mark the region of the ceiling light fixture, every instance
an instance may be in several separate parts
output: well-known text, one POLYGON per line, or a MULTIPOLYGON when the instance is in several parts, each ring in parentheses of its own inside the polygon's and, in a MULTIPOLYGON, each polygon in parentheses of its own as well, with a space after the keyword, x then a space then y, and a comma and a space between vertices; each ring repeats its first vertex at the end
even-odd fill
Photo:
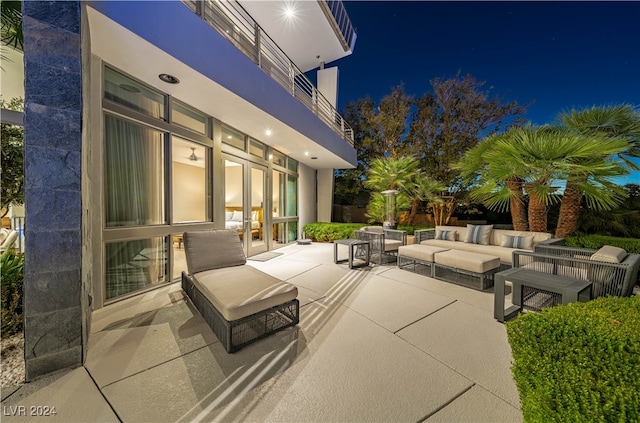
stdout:
POLYGON ((284 14, 287 19, 291 19, 295 17, 295 11, 292 6, 287 6, 284 11, 284 14))
POLYGON ((265 133, 267 136, 271 136, 272 135, 272 131, 269 129, 268 128, 265 132, 265 133))
POLYGON ((197 161, 198 159, 198 158, 195 153, 195 148, 192 147, 191 150, 192 150, 192 154, 189 156, 189 160, 193 161, 197 161))
POLYGON ((180 82, 178 78, 172 75, 163 73, 158 75, 159 79, 163 81, 164 82, 171 84, 177 84, 180 82))

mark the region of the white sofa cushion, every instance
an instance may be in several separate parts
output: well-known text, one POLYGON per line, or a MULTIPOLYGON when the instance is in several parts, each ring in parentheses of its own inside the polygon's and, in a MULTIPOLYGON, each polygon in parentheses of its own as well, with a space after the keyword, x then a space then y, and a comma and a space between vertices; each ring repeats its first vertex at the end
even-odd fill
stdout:
POLYGON ((297 289, 294 285, 284 282, 249 265, 240 265, 242 266, 226 267, 201 272, 193 275, 194 284, 199 290, 223 316, 226 320, 231 321, 239 319, 295 299, 298 293, 297 289))

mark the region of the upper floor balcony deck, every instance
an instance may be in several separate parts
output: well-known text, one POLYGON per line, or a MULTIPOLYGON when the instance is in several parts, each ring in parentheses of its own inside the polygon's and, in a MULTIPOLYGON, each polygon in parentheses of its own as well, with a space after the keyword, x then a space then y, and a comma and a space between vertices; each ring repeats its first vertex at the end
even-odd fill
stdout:
MULTIPOLYGON (((327 99, 320 92, 303 72, 266 33, 251 15, 238 3, 234 1, 194 0, 182 0, 188 7, 250 59, 275 81, 309 109, 320 119, 342 137, 349 145, 353 146, 353 130, 327 99)), ((319 2, 326 5, 326 9, 322 6, 326 16, 326 10, 330 10, 332 26, 340 28, 340 41, 343 46, 350 42, 348 49, 352 49, 355 42, 355 33, 341 2, 332 1, 327 3, 319 2)))

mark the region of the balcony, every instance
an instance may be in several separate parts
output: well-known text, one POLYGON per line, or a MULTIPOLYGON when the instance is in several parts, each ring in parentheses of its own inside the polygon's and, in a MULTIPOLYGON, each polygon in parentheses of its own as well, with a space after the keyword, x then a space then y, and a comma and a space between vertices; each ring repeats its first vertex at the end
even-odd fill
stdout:
POLYGON ((353 130, 331 104, 317 89, 307 77, 289 58, 244 9, 236 1, 212 1, 182 0, 189 8, 242 52, 288 92, 302 103, 320 119, 342 137, 349 145, 353 146, 353 130))

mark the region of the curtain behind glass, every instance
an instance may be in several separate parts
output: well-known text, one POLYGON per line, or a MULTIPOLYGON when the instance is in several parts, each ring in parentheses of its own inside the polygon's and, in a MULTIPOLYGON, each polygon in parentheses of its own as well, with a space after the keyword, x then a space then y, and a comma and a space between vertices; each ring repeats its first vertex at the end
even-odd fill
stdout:
POLYGON ((160 132, 105 114, 105 189, 106 227, 152 225, 165 223, 164 188, 164 134, 160 132))
POLYGON ((168 281, 168 270, 167 239, 162 237, 155 238, 109 243, 105 245, 106 257, 106 300, 155 285, 164 283, 168 281))

